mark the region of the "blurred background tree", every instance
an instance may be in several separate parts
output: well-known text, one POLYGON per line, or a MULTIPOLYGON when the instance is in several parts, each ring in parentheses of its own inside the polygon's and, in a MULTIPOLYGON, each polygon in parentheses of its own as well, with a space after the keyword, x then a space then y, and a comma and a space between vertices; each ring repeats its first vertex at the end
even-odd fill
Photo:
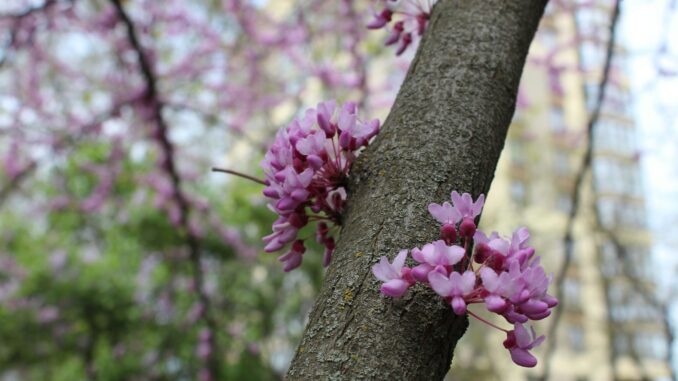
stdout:
MULTIPOLYGON (((319 259, 309 258, 302 270, 284 277, 274 256, 260 256, 260 238, 269 230, 274 215, 267 210, 258 185, 209 173, 211 165, 234 163, 240 170, 255 172, 269 138, 306 103, 331 93, 333 97, 356 96, 367 109, 366 49, 378 54, 383 50, 378 43, 362 43, 364 3, 326 1, 288 2, 281 5, 247 1, 45 1, 16 1, 0 4, 0 154, 2 161, 0 196, 0 254, 2 258, 0 339, 5 344, 0 352, 0 374, 11 379, 205 380, 214 379, 277 379, 285 370, 322 272, 319 259)), ((382 81, 370 84, 375 87, 391 88, 382 81)))

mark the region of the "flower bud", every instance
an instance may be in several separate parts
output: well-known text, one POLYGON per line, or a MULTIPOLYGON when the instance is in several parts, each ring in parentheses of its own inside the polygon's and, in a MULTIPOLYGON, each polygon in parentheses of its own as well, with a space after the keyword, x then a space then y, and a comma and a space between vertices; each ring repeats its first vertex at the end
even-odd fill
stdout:
POLYGON ((440 229, 440 236, 442 240, 444 240, 447 245, 450 246, 457 240, 457 234, 456 229, 454 225, 449 223, 447 224, 443 224, 440 229))
POLYGON ((475 233, 476 229, 476 226, 474 221, 470 218, 466 217, 462 221, 460 225, 459 232, 462 237, 467 238, 472 238, 475 233))

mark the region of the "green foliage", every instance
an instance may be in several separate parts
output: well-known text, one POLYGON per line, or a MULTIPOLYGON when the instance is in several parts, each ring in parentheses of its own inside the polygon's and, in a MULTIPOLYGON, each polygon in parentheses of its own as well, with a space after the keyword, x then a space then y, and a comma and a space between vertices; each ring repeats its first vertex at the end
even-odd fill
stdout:
MULTIPOLYGON (((97 213, 83 213, 75 201, 40 217, 26 218, 26 210, 5 211, 0 217, 2 248, 0 258, 15 264, 0 269, 0 289, 7 287, 10 291, 0 296, 0 372, 13 371, 23 380, 76 380, 93 378, 99 380, 193 380, 201 367, 196 351, 203 322, 189 319, 198 299, 190 287, 193 268, 186 256, 185 233, 171 224, 164 211, 158 210, 148 201, 138 202, 136 178, 149 168, 145 165, 123 160, 112 191, 114 195, 97 213)), ((271 340, 286 340, 291 350, 301 333, 298 327, 322 278, 320 247, 311 247, 302 270, 290 275, 283 274, 276 254, 262 254, 257 258, 244 258, 213 229, 206 229, 200 243, 207 266, 204 276, 208 287, 218 331, 216 335, 223 377, 235 380, 272 380, 281 378, 271 367, 271 340)), ((206 187, 199 192, 209 201, 211 211, 228 226, 237 230, 245 243, 261 248, 261 237, 269 231, 274 216, 266 207, 258 185, 236 179, 223 187, 206 187)), ((72 200, 81 200, 94 192, 98 179, 91 172, 83 170, 79 163, 103 163, 110 154, 110 147, 95 143, 78 146, 66 163, 54 167, 50 172, 68 180, 66 184, 52 181, 50 176, 34 184, 35 193, 47 199, 63 195, 72 200)))

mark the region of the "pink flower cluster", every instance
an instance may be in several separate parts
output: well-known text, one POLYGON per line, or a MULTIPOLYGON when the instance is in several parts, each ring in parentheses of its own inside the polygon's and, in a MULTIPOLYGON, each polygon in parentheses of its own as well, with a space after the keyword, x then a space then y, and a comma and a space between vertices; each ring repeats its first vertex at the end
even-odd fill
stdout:
POLYGON ((489 237, 476 228, 475 219, 481 212, 484 202, 483 194, 474 202, 469 194, 460 195, 456 192, 451 192, 452 204, 445 202, 441 205, 433 203, 428 207, 430 213, 441 225, 441 239, 411 250, 411 257, 419 264, 412 268, 405 267, 408 250, 401 250, 391 264, 385 256, 381 257, 380 262, 372 267, 373 275, 382 282, 381 291, 385 296, 400 297, 412 286, 418 282, 428 285, 449 304, 457 315, 468 314, 493 327, 504 331, 507 335, 504 345, 510 352, 512 359, 516 364, 526 367, 534 367, 538 360, 528 351, 544 341, 544 336, 536 337, 533 329, 528 330, 522 325, 530 320, 540 320, 547 317, 558 303, 557 299, 546 292, 553 277, 546 275, 533 248, 528 245, 529 233, 525 227, 516 230, 510 240, 501 237, 494 231, 489 237), (514 325, 514 329, 509 331, 496 326, 467 309, 468 304, 483 303, 488 311, 502 316, 505 320, 514 325))
POLYGON ((384 3, 383 8, 380 12, 374 14, 374 19, 366 26, 370 29, 380 29, 386 27, 393 21, 393 25, 389 28, 390 33, 385 43, 386 46, 398 44, 396 54, 400 55, 411 45, 415 37, 420 36, 424 33, 428 23, 433 5, 438 1, 436 0, 380 0, 384 3))
POLYGON ((331 228, 339 224, 346 197, 346 186, 350 168, 360 149, 367 146, 371 138, 379 132, 380 122, 376 119, 365 123, 357 118, 357 105, 349 101, 339 108, 334 101, 320 102, 316 109, 308 109, 304 116, 295 120, 277 133, 274 143, 267 152, 261 164, 265 174, 265 184, 264 195, 271 199, 269 207, 280 216, 272 225, 273 233, 264 238, 266 252, 280 251, 287 243, 292 243, 290 251, 278 258, 284 265, 284 271, 290 271, 300 266, 306 248, 303 239, 297 239, 299 230, 312 221, 318 221, 315 240, 325 246, 323 265, 328 266, 336 243, 331 233, 331 228))

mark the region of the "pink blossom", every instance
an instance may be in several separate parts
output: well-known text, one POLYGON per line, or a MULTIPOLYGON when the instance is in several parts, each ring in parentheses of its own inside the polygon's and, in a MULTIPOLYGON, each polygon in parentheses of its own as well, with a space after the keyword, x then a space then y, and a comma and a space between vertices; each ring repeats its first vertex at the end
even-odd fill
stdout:
POLYGON ((506 332, 508 337, 504 344, 509 349, 514 362, 519 365, 530 367, 536 365, 536 359, 528 352, 544 340, 543 336, 536 339, 533 329, 531 336, 522 325, 530 320, 540 320, 550 315, 558 300, 546 292, 553 276, 547 276, 533 248, 529 246, 529 232, 524 226, 514 231, 509 241, 495 232, 488 236, 476 227, 475 220, 481 213, 485 197, 481 194, 475 202, 469 193, 451 192, 452 203, 445 202, 441 205, 433 203, 429 204, 428 210, 437 221, 443 224, 440 230, 441 239, 424 245, 422 249, 412 248, 412 257, 420 264, 411 270, 402 268, 406 251, 390 265, 384 256, 382 262, 373 268, 373 272, 380 280, 392 282, 392 287, 381 293, 401 296, 411 284, 417 281, 429 286, 451 306, 455 314, 461 315, 466 313, 496 329, 506 332), (516 328, 508 332, 468 310, 468 304, 484 303, 488 311, 502 316, 516 328), (475 246, 473 261, 464 261, 467 248, 475 246), (453 245, 457 235, 457 224, 462 246, 453 245), (474 263, 481 266, 475 270, 474 263))
POLYGON ((512 235, 509 249, 506 255, 508 260, 517 260, 520 266, 523 270, 535 253, 534 248, 528 246, 529 236, 530 238, 529 231, 524 226, 515 231, 512 235))
POLYGON ((375 264, 372 268, 373 275, 384 283, 380 289, 383 295, 393 297, 399 297, 403 295, 410 286, 414 284, 414 280, 410 274, 410 269, 403 266, 407 257, 408 250, 401 250, 398 255, 394 258, 393 263, 389 263, 387 257, 382 256, 379 263, 375 264))
POLYGON ((391 21, 393 13, 390 9, 387 8, 382 10, 379 14, 375 14, 373 20, 366 26, 370 29, 379 29, 385 26, 391 21))
POLYGON ((428 209, 432 216, 439 222, 443 224, 441 231, 443 238, 449 243, 456 241, 456 230, 452 228, 461 220, 459 227, 459 232, 461 236, 467 239, 471 239, 476 231, 476 226, 474 220, 480 213, 484 204, 484 195, 480 195, 474 203, 471 194, 465 193, 461 196, 454 190, 451 195, 453 205, 446 201, 441 205, 434 203, 429 204, 428 209))
POLYGON ((414 36, 421 36, 424 32, 428 23, 433 5, 438 1, 436 0, 382 0, 384 3, 384 8, 379 12, 373 14, 373 19, 367 24, 367 28, 372 29, 388 28, 389 23, 397 19, 390 30, 389 36, 385 42, 386 46, 399 43, 396 53, 398 55, 402 54, 414 41, 414 36))
MULTIPOLYGON (((322 262, 326 267, 331 259, 335 244, 327 224, 339 224, 347 196, 345 187, 352 164, 359 152, 379 130, 379 121, 375 119, 367 123, 357 118, 357 107, 355 103, 349 102, 338 108, 334 101, 320 102, 316 109, 308 109, 301 117, 294 120, 285 128, 280 130, 261 164, 264 171, 266 188, 262 192, 270 201, 269 208, 279 215, 272 227, 273 233, 264 237, 265 251, 270 252, 279 250, 289 243, 297 239, 297 232, 309 222, 309 210, 315 214, 314 219, 323 221, 315 238, 326 247, 322 262)), ((285 265, 285 272, 300 266, 302 253, 299 246, 279 258, 285 265)))
POLYGON ((484 298, 487 309, 492 312, 501 313, 505 311, 508 306, 506 299, 507 295, 507 290, 506 289, 510 281, 508 273, 504 272, 498 275, 494 270, 488 267, 484 267, 479 270, 483 285, 488 294, 484 298))
POLYGON ((488 237, 481 231, 476 231, 473 237, 475 244, 474 261, 477 263, 481 263, 498 271, 503 269, 509 252, 510 244, 495 232, 494 232, 488 237))
POLYGON ((461 215, 458 210, 454 207, 448 202, 445 202, 441 205, 434 203, 428 204, 428 210, 435 219, 442 224, 450 224, 454 225, 461 219, 461 215))
POLYGON ((479 215, 484 205, 484 196, 482 193, 474 202, 471 195, 467 193, 460 195, 457 191, 452 191, 451 196, 454 206, 454 208, 458 211, 462 218, 469 218, 474 219, 479 215))
POLYGON ((469 271, 464 272, 463 275, 457 272, 452 272, 449 277, 436 271, 429 273, 429 282, 434 291, 447 300, 451 305, 456 315, 463 315, 466 311, 466 302, 464 298, 473 292, 476 280, 475 272, 469 271))
POLYGON ((508 349, 511 355, 513 362, 520 366, 527 367, 533 367, 537 365, 537 360, 529 351, 542 343, 546 339, 543 335, 537 338, 534 329, 530 326, 530 332, 525 329, 522 324, 514 324, 514 330, 507 332, 507 339, 503 342, 504 347, 508 349))
POLYGON ((281 249, 286 244, 294 240, 297 234, 299 228, 305 224, 301 218, 294 219, 295 214, 291 214, 287 216, 280 216, 273 225, 273 233, 263 238, 266 245, 264 249, 267 252, 273 252, 281 249), (293 222, 299 220, 296 224, 293 222))
POLYGON ((437 241, 424 245, 421 250, 417 248, 412 249, 412 256, 420 265, 416 266, 412 271, 414 278, 422 282, 428 282, 428 276, 431 271, 437 271, 447 275, 452 271, 452 267, 462 259, 465 253, 464 248, 457 246, 449 246, 442 240, 437 241))
POLYGON ((550 308, 555 307, 558 303, 557 299, 547 294, 548 287, 552 280, 552 276, 546 276, 544 269, 539 264, 539 257, 520 274, 518 261, 512 261, 509 275, 513 278, 512 282, 522 284, 522 290, 516 295, 515 290, 513 299, 515 300, 519 311, 530 319, 535 320, 540 320, 550 315, 550 308))
POLYGON ((284 264, 283 271, 288 272, 300 266, 302 261, 302 257, 306 249, 302 240, 296 240, 289 251, 285 254, 279 257, 278 256, 278 260, 284 264))

